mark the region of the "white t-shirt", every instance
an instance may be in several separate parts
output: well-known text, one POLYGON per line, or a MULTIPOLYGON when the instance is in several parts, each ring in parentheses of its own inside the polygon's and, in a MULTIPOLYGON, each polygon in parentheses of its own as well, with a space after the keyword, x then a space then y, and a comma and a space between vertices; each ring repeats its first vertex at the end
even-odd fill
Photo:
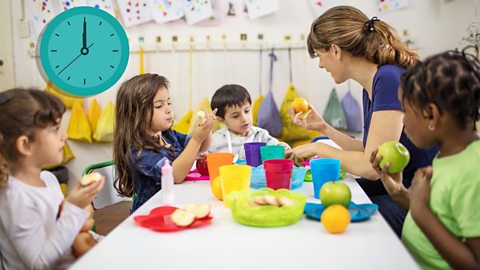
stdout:
POLYGON ((35 187, 28 185, 13 177, 9 177, 7 186, 0 189, 0 248, 4 269, 62 269, 68 267, 74 260, 71 250, 72 243, 86 220, 89 216, 89 212, 70 203, 66 202, 59 218, 58 216, 59 208, 64 198, 56 178, 51 172, 43 171, 39 177, 45 182, 45 187, 35 187))
POLYGON ((226 127, 218 130, 212 134, 212 144, 208 152, 216 153, 214 152, 229 152, 228 140, 227 136, 230 135, 232 146, 232 152, 234 155, 238 155, 238 159, 245 160, 244 144, 250 142, 263 142, 267 145, 278 145, 279 141, 275 138, 270 135, 267 130, 258 127, 252 126, 251 129, 246 137, 237 136, 230 132, 226 127))

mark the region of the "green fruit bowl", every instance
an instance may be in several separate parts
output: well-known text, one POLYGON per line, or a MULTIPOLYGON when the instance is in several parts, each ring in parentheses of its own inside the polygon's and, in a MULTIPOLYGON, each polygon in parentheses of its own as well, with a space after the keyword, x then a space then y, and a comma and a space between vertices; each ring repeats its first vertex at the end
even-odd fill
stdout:
POLYGON ((255 191, 234 191, 229 194, 228 198, 230 205, 230 207, 234 220, 241 224, 250 226, 261 227, 276 227, 290 225, 295 223, 302 218, 304 208, 307 200, 306 196, 298 192, 292 192, 286 189, 273 190, 268 188, 261 188, 255 191), (254 198, 257 196, 263 196, 266 195, 270 195, 276 197, 284 197, 290 199, 293 203, 292 205, 277 207, 279 206, 267 205, 258 206, 254 202, 254 198))

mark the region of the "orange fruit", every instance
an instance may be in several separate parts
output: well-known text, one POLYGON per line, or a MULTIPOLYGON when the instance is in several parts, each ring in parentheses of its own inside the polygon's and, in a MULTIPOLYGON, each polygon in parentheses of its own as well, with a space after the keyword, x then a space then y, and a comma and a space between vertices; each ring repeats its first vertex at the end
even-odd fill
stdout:
POLYGON ((306 99, 302 98, 295 98, 293 102, 291 103, 291 107, 294 108, 295 113, 300 113, 298 112, 306 113, 309 109, 308 103, 306 99))
POLYGON ((223 199, 222 190, 220 179, 219 175, 218 177, 215 178, 211 184, 211 187, 213 195, 218 199, 221 200, 223 199))
POLYGON ((326 209, 324 211, 321 216, 321 222, 327 231, 331 233, 340 233, 344 231, 350 223, 351 219, 347 208, 342 205, 336 204, 330 206, 326 209))

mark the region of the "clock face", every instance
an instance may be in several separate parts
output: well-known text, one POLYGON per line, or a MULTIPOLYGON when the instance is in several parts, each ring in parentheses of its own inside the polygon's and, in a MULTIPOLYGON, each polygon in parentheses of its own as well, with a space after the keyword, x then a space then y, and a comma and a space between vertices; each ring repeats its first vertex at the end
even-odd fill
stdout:
POLYGON ((44 73, 52 82, 64 92, 78 96, 89 96, 98 94, 108 89, 120 79, 128 63, 129 51, 128 40, 122 27, 116 19, 106 12, 92 7, 77 7, 63 12, 54 18, 47 26, 41 38, 40 51, 40 59, 44 73))

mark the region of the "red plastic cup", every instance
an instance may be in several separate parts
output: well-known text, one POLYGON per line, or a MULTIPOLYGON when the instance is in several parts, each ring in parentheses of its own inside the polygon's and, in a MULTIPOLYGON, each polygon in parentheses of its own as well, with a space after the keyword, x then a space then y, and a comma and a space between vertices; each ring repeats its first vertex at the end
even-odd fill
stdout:
POLYGON ((264 162, 264 166, 266 177, 267 187, 275 190, 284 188, 285 189, 290 189, 292 172, 293 166, 293 161, 284 159, 275 159, 271 160, 267 160, 264 162))

